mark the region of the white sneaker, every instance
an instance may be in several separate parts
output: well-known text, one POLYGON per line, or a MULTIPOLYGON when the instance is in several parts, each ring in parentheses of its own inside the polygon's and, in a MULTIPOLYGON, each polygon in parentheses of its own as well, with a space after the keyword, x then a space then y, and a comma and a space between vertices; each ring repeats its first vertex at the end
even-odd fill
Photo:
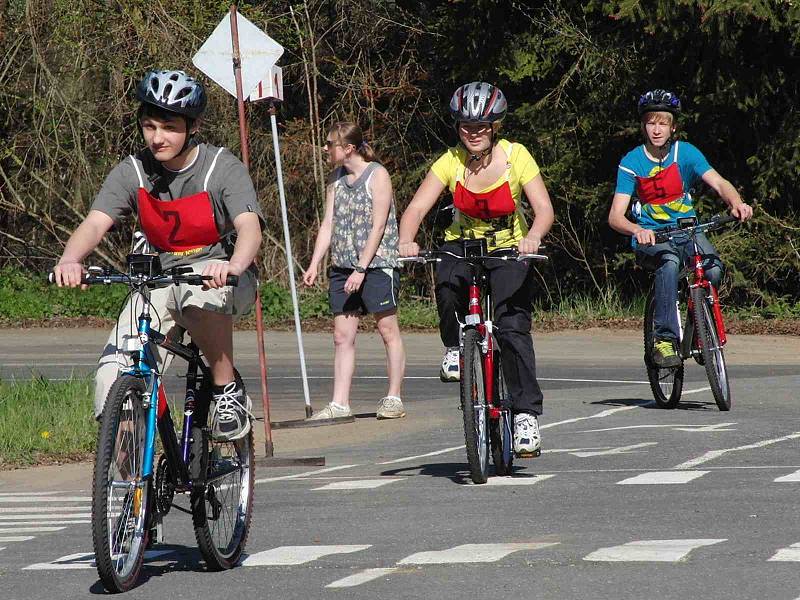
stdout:
POLYGON ((244 390, 235 381, 226 385, 221 392, 213 394, 212 422, 212 435, 215 440, 222 441, 232 441, 245 436, 249 431, 251 426, 252 408, 251 400, 244 390))
POLYGON ((440 374, 440 378, 442 382, 455 382, 460 381, 460 366, 459 347, 448 348, 442 360, 440 374))
POLYGON ((406 415, 402 401, 398 396, 386 396, 380 400, 376 413, 377 419, 390 419, 401 418, 406 415))
POLYGON ((537 416, 532 414, 524 413, 515 414, 514 421, 514 430, 513 441, 515 456, 523 458, 540 456, 541 451, 541 436, 537 416))
POLYGON ((312 421, 327 420, 344 417, 352 417, 352 412, 349 406, 341 406, 332 402, 311 417, 306 419, 306 421, 312 421))

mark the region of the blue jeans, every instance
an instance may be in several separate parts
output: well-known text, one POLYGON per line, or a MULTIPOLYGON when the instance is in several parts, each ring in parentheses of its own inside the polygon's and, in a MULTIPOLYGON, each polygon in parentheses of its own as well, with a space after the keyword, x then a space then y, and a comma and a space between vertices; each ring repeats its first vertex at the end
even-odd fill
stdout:
MULTIPOLYGON (((689 237, 681 234, 669 241, 651 246, 637 245, 635 249, 637 259, 646 269, 654 271, 654 292, 655 300, 654 323, 654 336, 658 339, 679 341, 680 335, 679 315, 676 310, 676 303, 678 299, 678 274, 693 250, 689 237)), ((704 259, 705 275, 717 290, 723 274, 724 267, 715 248, 704 235, 698 234, 696 239, 704 259)))

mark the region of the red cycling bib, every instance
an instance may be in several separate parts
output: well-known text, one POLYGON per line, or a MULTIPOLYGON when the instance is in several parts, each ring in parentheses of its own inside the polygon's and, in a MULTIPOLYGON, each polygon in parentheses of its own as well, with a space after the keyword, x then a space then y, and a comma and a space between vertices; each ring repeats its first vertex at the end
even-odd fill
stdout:
POLYGON ((512 195, 509 183, 505 181, 502 185, 488 192, 483 193, 473 192, 465 188, 460 182, 456 183, 454 194, 454 207, 471 217, 486 220, 506 216, 513 213, 516 209, 516 204, 512 195))

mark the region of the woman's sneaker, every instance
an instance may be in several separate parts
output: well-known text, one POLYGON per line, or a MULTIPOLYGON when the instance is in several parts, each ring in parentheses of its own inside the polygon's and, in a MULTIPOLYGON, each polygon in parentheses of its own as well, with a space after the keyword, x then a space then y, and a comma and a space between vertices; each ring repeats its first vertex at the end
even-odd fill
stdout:
POLYGON ((349 406, 341 406, 332 402, 324 408, 305 420, 308 421, 313 421, 328 420, 332 419, 352 416, 352 412, 349 406))
POLYGON ((212 416, 212 437, 218 441, 231 441, 243 437, 250 431, 251 405, 251 401, 245 390, 234 381, 223 386, 214 386, 212 416))
POLYGON ((460 381, 460 364, 459 347, 448 348, 442 360, 440 374, 440 378, 442 382, 455 382, 460 381))
POLYGON ((390 419, 401 418, 406 415, 402 401, 398 396, 386 396, 380 400, 376 413, 377 419, 390 419))
POLYGON ((514 416, 514 427, 513 442, 515 455, 520 458, 527 458, 540 456, 541 450, 541 436, 537 416, 533 414, 523 413, 519 413, 514 416))

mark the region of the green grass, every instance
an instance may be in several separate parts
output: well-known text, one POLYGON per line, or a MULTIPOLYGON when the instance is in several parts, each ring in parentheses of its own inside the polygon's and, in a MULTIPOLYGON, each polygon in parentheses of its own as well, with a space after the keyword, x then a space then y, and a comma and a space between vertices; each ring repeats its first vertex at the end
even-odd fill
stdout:
POLYGON ((24 381, 0 380, 0 468, 6 468, 81 458, 94 450, 97 428, 93 413, 93 382, 89 379, 70 379, 66 381, 49 381, 40 377, 24 381))

